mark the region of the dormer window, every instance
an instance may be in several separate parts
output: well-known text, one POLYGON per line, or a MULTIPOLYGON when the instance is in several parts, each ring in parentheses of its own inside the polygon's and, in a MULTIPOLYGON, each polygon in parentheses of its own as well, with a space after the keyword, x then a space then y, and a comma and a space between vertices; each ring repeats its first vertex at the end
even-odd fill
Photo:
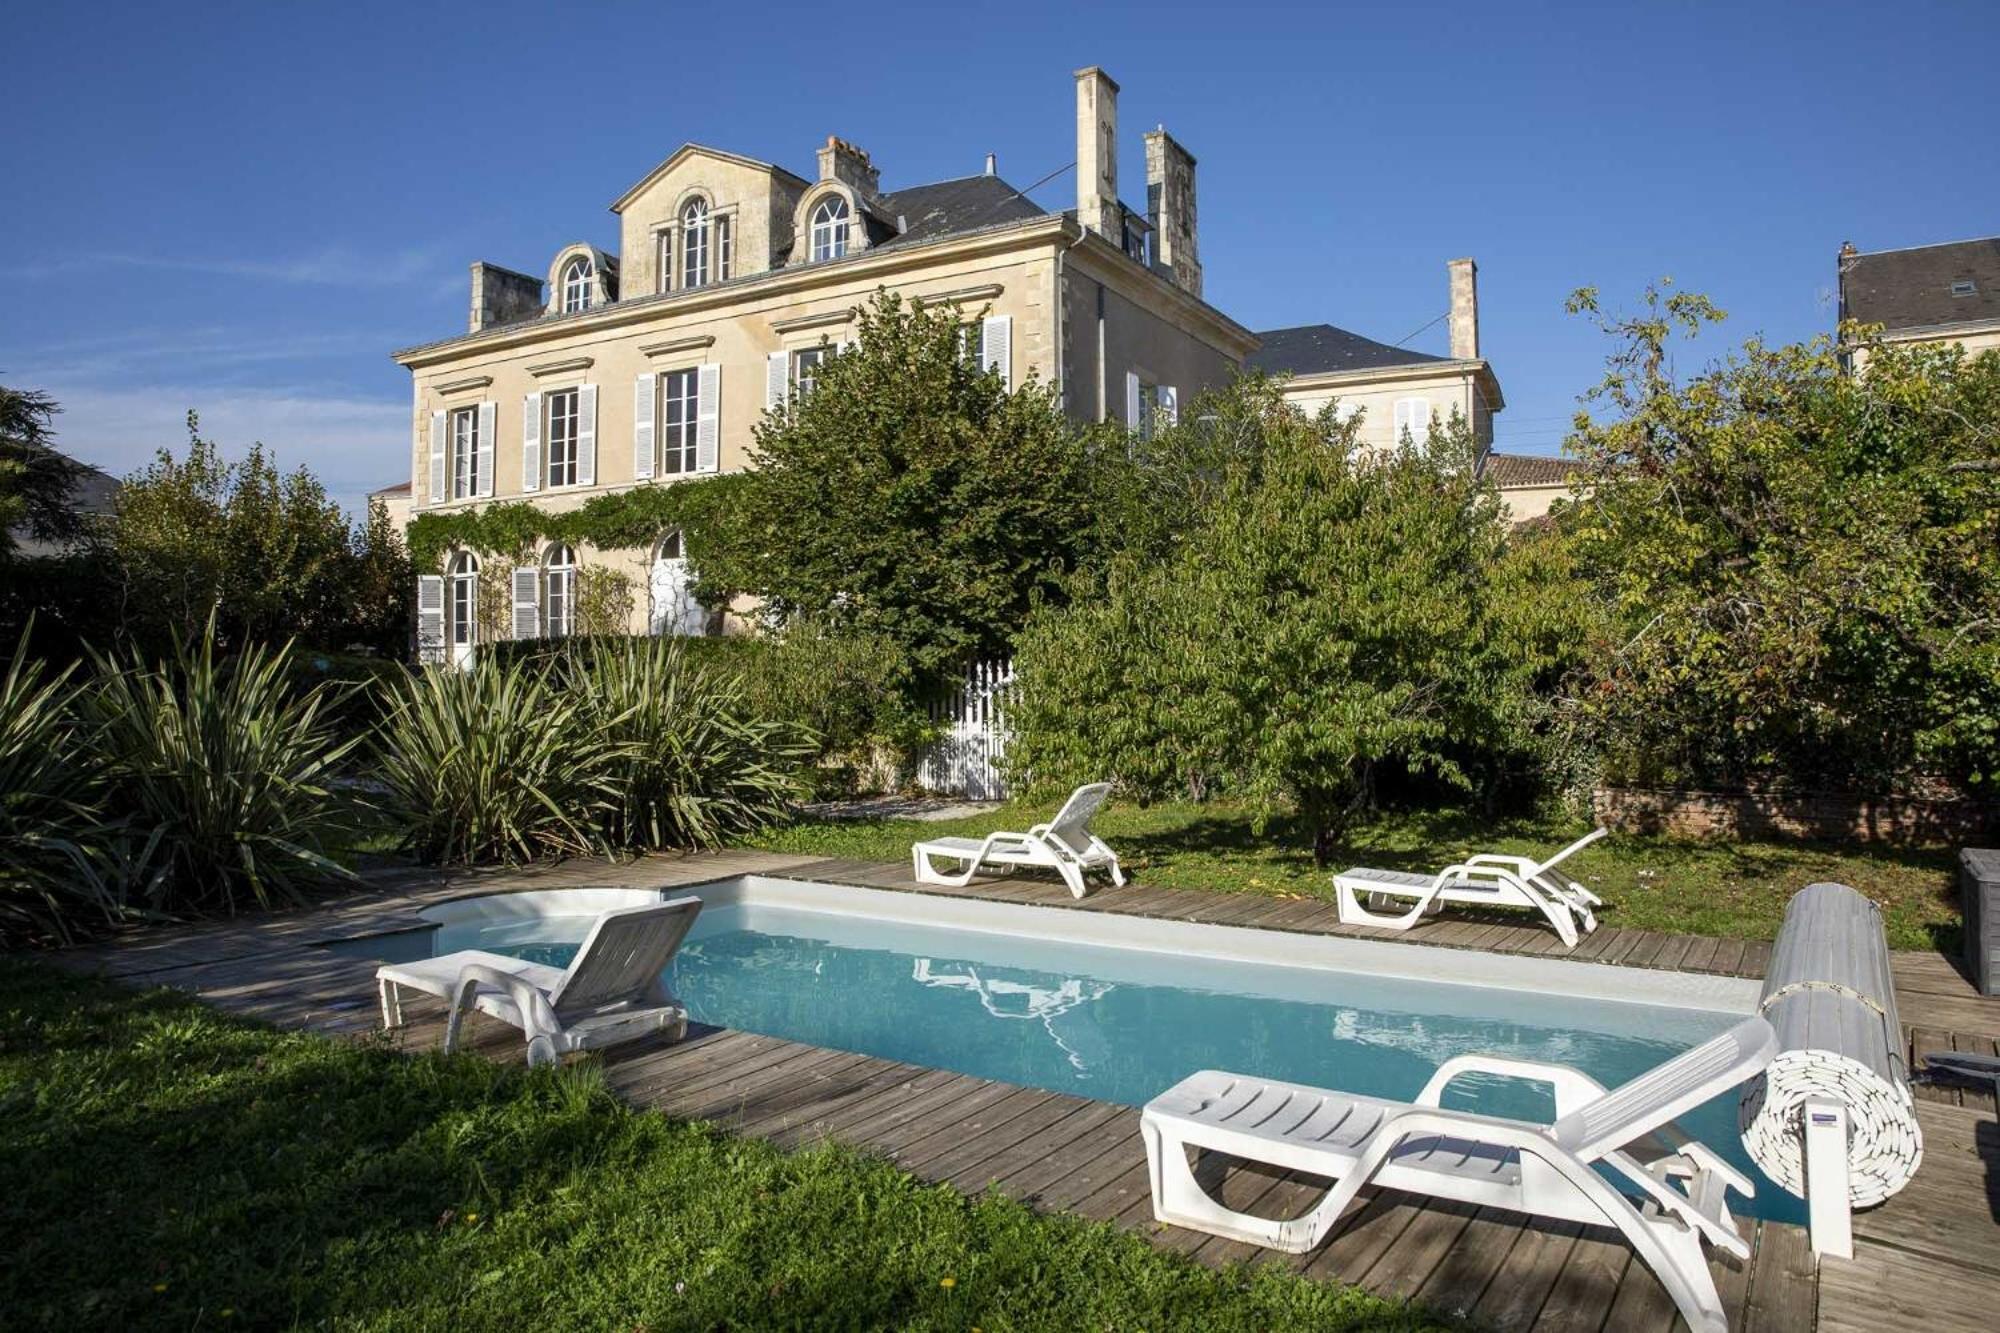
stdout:
POLYGON ((591 306, 593 278, 590 262, 587 258, 578 255, 564 267, 561 284, 562 293, 561 308, 562 313, 572 313, 586 310, 591 306))
POLYGON ((688 203, 682 212, 682 288, 696 288, 706 285, 710 280, 710 246, 711 234, 709 206, 705 200, 697 198, 688 203))
POLYGON ((847 251, 849 220, 849 209, 845 198, 833 194, 820 202, 812 212, 810 233, 811 259, 815 262, 842 258, 847 251))

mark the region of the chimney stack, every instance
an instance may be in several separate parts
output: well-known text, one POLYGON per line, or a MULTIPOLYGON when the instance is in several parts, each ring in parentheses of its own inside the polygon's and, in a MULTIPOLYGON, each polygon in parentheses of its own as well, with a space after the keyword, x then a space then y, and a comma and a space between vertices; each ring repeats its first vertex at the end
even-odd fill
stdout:
POLYGON ((997 159, 995 154, 989 153, 985 156, 984 175, 991 177, 997 175, 997 159))
POLYGON ((1161 127, 1145 135, 1148 215, 1154 229, 1156 267, 1163 269, 1175 284, 1199 298, 1202 290, 1202 273, 1198 258, 1194 157, 1161 127))
POLYGON ((1470 258, 1449 260, 1450 286, 1450 356, 1459 360, 1479 359, 1479 335, 1476 262, 1470 258))
POLYGON ((1119 86, 1098 67, 1092 66, 1075 72, 1076 103, 1078 223, 1121 246, 1123 229, 1117 185, 1116 132, 1116 100, 1119 86))
POLYGON ((854 189, 864 200, 875 198, 879 193, 879 170, 874 167, 867 152, 851 143, 829 134, 825 145, 817 152, 819 180, 838 180, 854 189))

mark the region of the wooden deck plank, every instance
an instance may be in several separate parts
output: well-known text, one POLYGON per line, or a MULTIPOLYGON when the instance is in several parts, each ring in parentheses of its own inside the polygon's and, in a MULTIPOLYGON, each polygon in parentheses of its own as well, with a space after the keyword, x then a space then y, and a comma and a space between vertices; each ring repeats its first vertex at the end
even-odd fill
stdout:
POLYGON ((1092 1167, 1107 1156, 1127 1153, 1139 1137, 1139 1112, 1134 1108, 1117 1107, 1111 1115, 1040 1160, 1030 1162, 995 1177, 991 1187, 1019 1201, 1046 1203, 1045 1195, 1060 1182, 1092 1167))
POLYGON ((1508 1257, 1504 1270, 1489 1286, 1470 1315, 1474 1325, 1506 1333, 1530 1328, 1539 1314, 1583 1228, 1577 1224, 1534 1219, 1523 1226, 1508 1257))
POLYGON ((975 1151, 997 1152, 1018 1142, 1016 1123, 1025 1118, 1032 1121, 1059 1097, 1042 1089, 1017 1087, 959 1123, 888 1154, 890 1161, 912 1173, 929 1180, 929 1166, 970 1148, 975 1151))
POLYGON ((1608 1227, 1585 1227, 1577 1237, 1531 1328, 1537 1333, 1593 1333, 1602 1327, 1634 1255, 1623 1235, 1608 1227))
POLYGON ((1501 1271, 1527 1220, 1518 1214, 1490 1208, 1480 1208, 1468 1222, 1457 1243, 1443 1254, 1413 1296, 1416 1300, 1453 1318, 1467 1319, 1489 1285, 1501 1271))
POLYGON ((1430 1203, 1414 1218, 1393 1247, 1384 1253, 1364 1277, 1364 1285, 1376 1294, 1393 1299, 1412 1299, 1461 1240, 1478 1210, 1472 1205, 1439 1199, 1430 1203))
POLYGON ((1749 1288, 1740 1324, 1745 1333, 1811 1333, 1817 1320, 1817 1268, 1806 1231, 1799 1227, 1767 1226, 1760 1229, 1758 1246, 1749 1277, 1749 1288))
POLYGON ((1121 1108, 1109 1103, 1083 1101, 1037 1134, 997 1153, 967 1163, 940 1179, 969 1193, 990 1189, 1005 1193, 1005 1183, 1028 1164, 1042 1161, 1095 1131, 1113 1118, 1121 1108))

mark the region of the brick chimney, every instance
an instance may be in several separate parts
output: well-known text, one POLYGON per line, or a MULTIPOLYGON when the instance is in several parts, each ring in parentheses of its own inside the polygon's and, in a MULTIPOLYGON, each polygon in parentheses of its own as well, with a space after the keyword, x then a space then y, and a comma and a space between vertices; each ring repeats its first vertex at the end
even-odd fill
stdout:
POLYGON ((825 145, 817 151, 819 180, 837 180, 851 187, 864 199, 872 199, 879 194, 879 170, 873 165, 868 153, 859 147, 830 134, 825 145))
POLYGON ((1174 283, 1195 296, 1202 295, 1202 273, 1198 258, 1194 157, 1161 127, 1145 135, 1148 217, 1154 228, 1155 263, 1174 283))
POLYGON ((1093 66, 1075 72, 1076 104, 1078 218, 1081 225, 1122 247, 1123 223, 1117 188, 1117 84, 1100 68, 1093 66))
POLYGON ((485 328, 532 318, 543 313, 542 279, 480 261, 471 265, 471 296, 468 331, 477 332, 485 328))
POLYGON ((1451 357, 1460 360, 1479 359, 1479 333, 1476 262, 1470 258, 1449 260, 1450 288, 1450 304, 1449 323, 1451 357))

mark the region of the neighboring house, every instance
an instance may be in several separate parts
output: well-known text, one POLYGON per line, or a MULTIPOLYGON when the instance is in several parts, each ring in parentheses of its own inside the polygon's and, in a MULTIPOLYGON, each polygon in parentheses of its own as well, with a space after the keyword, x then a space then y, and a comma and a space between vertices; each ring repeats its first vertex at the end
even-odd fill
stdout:
MULTIPOLYGON (((1162 129, 1146 134, 1147 211, 1123 204, 1117 186, 1116 83, 1094 66, 1076 73, 1077 199, 1074 211, 1048 211, 996 176, 989 156, 984 174, 885 192, 868 153, 830 136, 810 181, 772 164, 696 144, 684 145, 612 203, 622 239, 616 256, 581 242, 560 249, 542 276, 474 263, 468 332, 396 353, 413 378, 410 514, 449 512, 505 499, 565 510, 608 492, 745 467, 754 425, 767 407, 810 388, 817 363, 856 335, 853 312, 880 287, 963 313, 977 358, 1015 385, 1033 375, 1056 386, 1066 410, 1083 421, 1117 420, 1141 431, 1175 416, 1185 397, 1228 381, 1258 340, 1204 300, 1197 250, 1194 158, 1162 129)), ((687 614, 680 534, 668 534, 655 552, 536 550, 537 570, 516 580, 512 621, 517 634, 563 633, 570 626, 577 563, 602 563, 629 574, 637 591, 633 629, 697 633, 707 618, 687 614)), ((419 588, 420 637, 467 652, 477 629, 477 558, 465 552, 419 588)))
MULTIPOLYGON (((67 508, 84 519, 87 527, 111 517, 116 509, 117 497, 122 484, 119 480, 90 465, 78 464, 81 469, 70 489, 67 508)), ((24 558, 42 558, 66 555, 76 548, 76 543, 64 540, 50 540, 35 536, 24 523, 10 530, 14 554, 24 558)))
MULTIPOLYGON (((1880 326, 1883 341, 1895 343, 1960 343, 1969 354, 2000 348, 2000 236, 1982 239, 1865 253, 1845 242, 1838 255, 1840 321, 1880 326)), ((1857 348, 1851 355, 1855 370, 1865 363, 1866 353, 1857 348)))
POLYGON ((1500 385, 1489 363, 1480 357, 1476 265, 1470 258, 1450 261, 1450 356, 1439 356, 1381 343, 1327 323, 1259 332, 1261 347, 1247 358, 1247 366, 1284 379, 1283 397, 1313 414, 1335 399, 1342 417, 1362 412, 1361 439, 1366 444, 1388 448, 1406 433, 1421 439, 1434 421, 1441 425, 1457 412, 1470 426, 1481 450, 1490 447, 1493 436, 1492 415, 1505 407, 1500 385))
POLYGON ((413 487, 411 482, 405 481, 369 492, 368 500, 381 502, 391 526, 399 532, 407 528, 411 516, 413 487))
POLYGON ((1537 523, 1546 518, 1554 501, 1570 499, 1572 480, 1578 470, 1575 460, 1559 457, 1489 452, 1484 456, 1482 475, 1496 487, 1509 518, 1516 525, 1537 523))

